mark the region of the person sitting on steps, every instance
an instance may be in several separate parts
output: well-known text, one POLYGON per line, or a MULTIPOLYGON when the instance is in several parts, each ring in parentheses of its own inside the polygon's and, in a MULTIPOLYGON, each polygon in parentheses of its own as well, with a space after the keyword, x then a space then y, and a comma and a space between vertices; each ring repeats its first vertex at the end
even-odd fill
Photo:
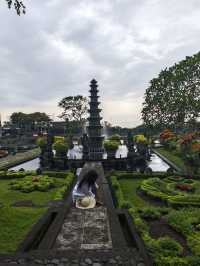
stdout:
POLYGON ((75 187, 74 191, 73 192, 74 195, 80 195, 79 198, 79 199, 87 197, 91 197, 95 198, 96 202, 98 205, 102 205, 102 202, 100 201, 99 194, 99 185, 98 187, 96 180, 97 182, 98 177, 97 173, 93 170, 92 170, 88 172, 83 178, 75 187))

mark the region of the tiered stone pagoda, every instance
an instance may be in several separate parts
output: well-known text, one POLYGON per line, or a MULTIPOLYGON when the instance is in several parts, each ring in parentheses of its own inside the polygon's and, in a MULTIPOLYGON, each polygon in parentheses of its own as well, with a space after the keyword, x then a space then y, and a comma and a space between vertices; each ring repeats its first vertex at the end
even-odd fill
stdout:
POLYGON ((89 103, 90 107, 88 111, 89 111, 89 116, 88 120, 89 122, 89 126, 87 127, 88 137, 89 137, 88 144, 89 149, 88 152, 88 159, 91 160, 95 160, 97 161, 102 159, 103 157, 103 141, 102 130, 101 121, 102 117, 100 115, 101 109, 99 109, 99 106, 100 102, 98 101, 99 95, 98 97, 98 92, 99 92, 97 88, 98 87, 97 82, 94 78, 91 82, 90 87, 90 101, 89 103))

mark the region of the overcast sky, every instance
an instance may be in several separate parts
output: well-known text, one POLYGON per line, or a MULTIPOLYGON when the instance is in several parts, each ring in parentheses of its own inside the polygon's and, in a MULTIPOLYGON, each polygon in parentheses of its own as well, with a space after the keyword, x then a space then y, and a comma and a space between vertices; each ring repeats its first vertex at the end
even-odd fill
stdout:
POLYGON ((0 110, 3 120, 8 119, 10 114, 15 111, 31 112, 36 111, 45 111, 56 120, 61 110, 57 106, 58 101, 65 96, 81 94, 88 96, 89 83, 92 78, 98 79, 104 119, 113 123, 111 124, 132 127, 141 124, 141 110, 145 90, 150 80, 158 75, 161 69, 168 67, 188 55, 192 55, 200 50, 200 0, 80 0, 26 0, 27 11, 26 15, 18 17, 13 9, 8 11, 5 0, 0 0, 0 110))

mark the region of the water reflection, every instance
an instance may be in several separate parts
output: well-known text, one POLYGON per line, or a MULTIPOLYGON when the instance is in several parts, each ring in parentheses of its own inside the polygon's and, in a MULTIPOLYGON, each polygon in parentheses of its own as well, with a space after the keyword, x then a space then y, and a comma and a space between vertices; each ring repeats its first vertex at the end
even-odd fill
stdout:
POLYGON ((148 164, 149 167, 154 171, 166 171, 169 167, 169 165, 163 161, 160 157, 155 154, 152 154, 151 156, 151 160, 148 164))
MULTIPOLYGON (((166 171, 169 167, 170 166, 166 163, 159 157, 155 154, 153 154, 152 153, 150 162, 148 162, 148 166, 154 171, 166 171)), ((22 168, 25 170, 35 170, 40 167, 40 165, 39 158, 37 158, 21 164, 17 166, 11 168, 8 170, 16 170, 16 171, 22 168)), ((82 145, 75 144, 73 149, 70 149, 67 154, 67 157, 70 159, 82 159, 83 154, 82 152, 83 148, 82 145)), ((118 158, 126 158, 128 153, 128 149, 126 145, 122 144, 123 145, 119 145, 118 149, 116 152, 115 157, 118 158)), ((106 151, 103 155, 103 159, 107 159, 107 154, 106 151)))
POLYGON ((11 170, 17 171, 22 168, 23 168, 23 169, 28 171, 35 170, 38 168, 39 168, 40 164, 39 158, 38 158, 31 160, 27 162, 20 164, 14 167, 8 169, 11 170))

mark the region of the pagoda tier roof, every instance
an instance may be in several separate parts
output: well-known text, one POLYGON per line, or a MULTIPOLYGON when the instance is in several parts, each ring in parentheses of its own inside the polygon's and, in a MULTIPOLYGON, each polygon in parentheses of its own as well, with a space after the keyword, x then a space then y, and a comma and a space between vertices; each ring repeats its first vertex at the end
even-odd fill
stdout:
POLYGON ((89 102, 90 106, 97 106, 101 103, 100 102, 92 101, 93 102, 89 102))
POLYGON ((87 119, 89 122, 96 122, 98 119, 99 121, 103 119, 102 117, 92 117, 91 119, 91 117, 87 119))
POLYGON ((89 98, 99 98, 101 96, 97 95, 90 95, 89 98))
POLYGON ((91 125, 87 126, 88 129, 99 128, 103 128, 103 126, 99 124, 100 125, 95 124, 97 125, 91 125))
POLYGON ((88 109, 88 111, 91 115, 91 111, 93 113, 100 113, 102 109, 96 108, 94 109, 88 109))

